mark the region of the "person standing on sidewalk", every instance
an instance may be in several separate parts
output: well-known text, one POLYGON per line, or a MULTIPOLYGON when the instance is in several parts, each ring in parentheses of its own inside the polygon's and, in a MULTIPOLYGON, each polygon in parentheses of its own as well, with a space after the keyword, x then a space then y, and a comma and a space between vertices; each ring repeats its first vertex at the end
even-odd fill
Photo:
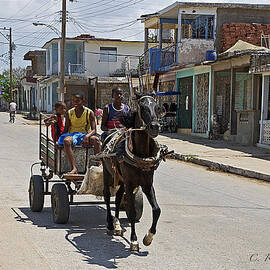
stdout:
POLYGON ((12 114, 13 114, 15 118, 16 108, 17 110, 17 104, 13 101, 15 100, 12 100, 9 105, 9 107, 10 117, 9 122, 11 122, 12 114))

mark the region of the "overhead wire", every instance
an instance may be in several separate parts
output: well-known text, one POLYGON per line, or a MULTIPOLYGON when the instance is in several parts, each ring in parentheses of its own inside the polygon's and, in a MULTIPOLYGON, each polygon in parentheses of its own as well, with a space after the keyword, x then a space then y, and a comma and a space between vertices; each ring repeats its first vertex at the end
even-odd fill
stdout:
MULTIPOLYGON (((128 3, 129 4, 125 3, 127 5, 125 5, 122 3, 118 5, 114 5, 113 9, 111 9, 107 11, 104 12, 104 9, 101 10, 88 13, 82 13, 79 15, 88 15, 86 16, 93 15, 91 18, 106 14, 111 13, 115 11, 120 11, 118 10, 123 9, 131 6, 142 2, 146 0, 132 0, 127 2, 130 2, 128 3), (119 8, 120 7, 122 8, 119 8)), ((80 18, 83 16, 79 16, 76 18, 80 18)))

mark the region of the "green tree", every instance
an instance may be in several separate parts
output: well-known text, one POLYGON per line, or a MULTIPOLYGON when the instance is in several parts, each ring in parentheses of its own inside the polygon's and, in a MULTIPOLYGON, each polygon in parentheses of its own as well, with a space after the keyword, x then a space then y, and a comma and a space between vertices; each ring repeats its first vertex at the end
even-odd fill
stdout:
POLYGON ((10 102, 10 97, 9 92, 6 92, 2 94, 2 98, 8 103, 10 102))

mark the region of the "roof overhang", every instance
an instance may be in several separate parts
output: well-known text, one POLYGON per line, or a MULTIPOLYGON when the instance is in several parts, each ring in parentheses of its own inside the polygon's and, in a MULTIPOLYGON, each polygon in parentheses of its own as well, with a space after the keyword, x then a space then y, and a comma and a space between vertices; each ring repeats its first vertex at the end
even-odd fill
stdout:
POLYGON ((193 0, 187 0, 183 1, 178 1, 155 13, 151 14, 142 15, 140 18, 145 24, 149 19, 157 17, 158 18, 177 18, 178 16, 178 10, 182 8, 207 8, 211 9, 224 8, 231 8, 252 9, 262 9, 269 10, 270 8, 270 4, 254 4, 238 3, 233 1, 225 0, 221 3, 217 3, 209 1, 210 0, 204 1, 202 0, 198 2, 199 1, 193 0))

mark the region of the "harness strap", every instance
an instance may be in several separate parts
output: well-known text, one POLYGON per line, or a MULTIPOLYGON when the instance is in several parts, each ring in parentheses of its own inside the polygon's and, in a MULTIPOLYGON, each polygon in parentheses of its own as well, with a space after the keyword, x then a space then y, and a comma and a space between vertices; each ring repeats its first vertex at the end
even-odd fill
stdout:
POLYGON ((86 123, 85 130, 87 134, 88 132, 88 128, 89 114, 89 110, 85 108, 86 112, 86 123))

